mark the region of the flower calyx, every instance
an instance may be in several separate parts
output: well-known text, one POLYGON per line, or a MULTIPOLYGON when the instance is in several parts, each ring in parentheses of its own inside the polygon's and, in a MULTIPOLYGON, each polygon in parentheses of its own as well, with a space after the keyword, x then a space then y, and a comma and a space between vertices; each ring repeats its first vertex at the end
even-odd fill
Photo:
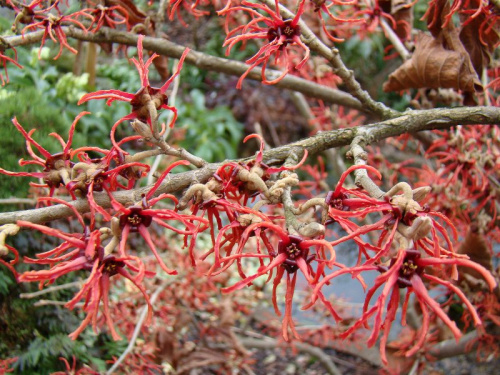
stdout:
POLYGON ((120 223, 120 227, 123 229, 127 224, 129 227, 131 232, 139 232, 139 227, 142 225, 146 227, 150 226, 152 222, 152 216, 143 214, 143 210, 147 207, 142 207, 135 205, 128 208, 128 213, 123 214, 119 217, 120 223))
POLYGON ((281 24, 268 28, 267 38, 269 42, 277 41, 281 41, 280 50, 283 50, 287 45, 295 42, 295 38, 300 37, 301 33, 300 25, 299 25, 291 19, 281 21, 281 24))
POLYGON ((307 263, 309 263, 314 259, 314 255, 309 255, 309 248, 300 246, 303 240, 302 236, 292 235, 288 235, 288 241, 280 240, 278 244, 278 251, 276 255, 285 254, 287 258, 282 264, 286 271, 291 274, 296 272, 300 268, 297 262, 300 258, 307 263))
POLYGON ((421 206, 417 201, 425 198, 431 189, 429 186, 423 187, 413 190, 409 184, 405 182, 400 182, 394 186, 386 193, 384 197, 388 203, 390 203, 394 208, 395 214, 401 217, 403 223, 410 226, 411 224, 419 212, 424 212, 428 209, 421 206), (403 194, 395 195, 400 192, 403 194))

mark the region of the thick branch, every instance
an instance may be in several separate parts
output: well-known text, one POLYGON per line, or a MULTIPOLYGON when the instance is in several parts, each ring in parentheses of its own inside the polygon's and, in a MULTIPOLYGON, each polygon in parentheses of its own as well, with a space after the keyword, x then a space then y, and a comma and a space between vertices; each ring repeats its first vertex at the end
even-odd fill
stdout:
MULTIPOLYGON (((302 93, 308 97, 320 99, 326 102, 340 105, 364 111, 365 109, 358 100, 347 93, 311 82, 307 80, 289 75, 274 86, 281 88, 288 89, 302 93)), ((248 69, 249 65, 237 61, 216 57, 192 50, 187 56, 185 62, 201 69, 237 76, 241 76, 248 69)), ((138 35, 130 32, 119 31, 103 27, 96 33, 85 33, 83 30, 70 26, 63 29, 67 37, 95 43, 117 43, 132 46, 137 46, 138 35)), ((186 47, 161 38, 149 37, 145 36, 143 42, 144 48, 162 55, 175 58, 180 58, 186 47)), ((36 43, 42 39, 44 31, 40 30, 32 33, 28 33, 23 36, 5 37, 4 39, 13 47, 36 43)), ((262 80, 260 68, 254 68, 246 78, 258 81, 262 80)), ((266 74, 270 80, 280 76, 281 72, 267 69, 266 74)))
MULTIPOLYGON (((292 149, 298 147, 306 149, 310 156, 328 149, 349 145, 357 135, 362 135, 367 145, 368 144, 387 138, 420 131, 447 128, 455 125, 490 124, 500 123, 500 108, 494 107, 463 107, 459 108, 444 108, 427 110, 409 111, 396 118, 373 124, 356 127, 323 132, 308 138, 264 152, 263 159, 268 164, 281 164, 289 156, 292 149)), ((30 210, 4 213, 0 214, 0 225, 14 223, 18 220, 24 220, 36 223, 42 223, 71 216, 72 212, 69 208, 63 205, 54 206, 30 210)), ((221 164, 214 163, 194 171, 171 175, 156 192, 156 194, 177 192, 196 182, 204 183, 209 179, 221 164)), ((151 187, 145 187, 130 191, 122 191, 114 193, 114 197, 121 203, 125 205, 130 205, 140 200, 142 195, 148 191, 151 187)), ((105 208, 110 207, 109 197, 105 193, 96 193, 95 198, 98 204, 105 208)), ((77 210, 83 213, 89 211, 88 203, 84 200, 78 200, 71 203, 77 210)))
POLYGON ((433 358, 440 359, 458 356, 467 352, 474 349, 475 345, 471 346, 471 344, 473 341, 478 339, 478 335, 477 331, 471 331, 462 337, 458 343, 454 339, 450 339, 445 341, 440 342, 432 347, 429 351, 429 353, 433 358))

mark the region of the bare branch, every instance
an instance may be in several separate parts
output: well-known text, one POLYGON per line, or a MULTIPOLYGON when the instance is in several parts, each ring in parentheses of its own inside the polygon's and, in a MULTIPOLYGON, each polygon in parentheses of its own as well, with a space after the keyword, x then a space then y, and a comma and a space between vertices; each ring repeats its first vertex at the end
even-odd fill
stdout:
MULTIPOLYGON (((294 148, 299 147, 308 151, 309 155, 313 155, 328 149, 349 145, 357 135, 363 135, 366 145, 386 138, 427 130, 448 128, 455 125, 494 124, 500 122, 500 108, 479 106, 477 107, 441 108, 428 110, 408 111, 395 118, 373 124, 324 132, 308 138, 264 152, 263 159, 268 164, 281 164, 290 155, 290 151, 294 148)), ((55 205, 50 207, 14 212, 0 213, 0 225, 14 223, 18 220, 24 220, 36 223, 42 223, 71 216, 73 211, 64 205, 55 205)), ((155 195, 178 192, 196 182, 204 183, 208 180, 222 163, 213 163, 197 170, 170 175, 168 180, 159 187, 155 195)), ((143 194, 147 193, 151 187, 145 187, 130 191, 121 191, 114 194, 115 199, 124 205, 131 205, 141 200, 143 194)), ((104 208, 110 207, 110 200, 106 193, 95 193, 95 201, 104 208)), ((89 206, 86 200, 80 199, 70 203, 80 212, 84 213, 89 211, 89 206)))
POLYGON ((384 18, 380 17, 380 24, 385 34, 403 60, 407 60, 411 58, 411 54, 406 48, 397 35, 391 27, 384 18))
POLYGON ((84 283, 84 282, 80 280, 68 283, 49 287, 45 289, 36 292, 28 293, 21 293, 19 296, 24 299, 29 299, 33 298, 52 292, 65 289, 77 287, 77 288, 81 288, 84 283))
MULTIPOLYGON (((366 111, 359 101, 349 94, 342 91, 323 86, 295 76, 289 75, 274 86, 299 92, 309 97, 323 100, 329 103, 337 104, 362 111, 366 111)), ((217 57, 191 50, 184 61, 201 69, 232 75, 239 76, 246 72, 249 66, 245 63, 217 57)), ((62 28, 67 37, 95 43, 117 43, 132 46, 137 46, 138 35, 131 32, 124 32, 103 27, 96 33, 86 33, 82 30, 71 26, 62 28)), ((161 38, 147 37, 143 38, 143 48, 168 57, 180 58, 186 47, 161 38)), ((28 33, 23 36, 5 37, 5 39, 11 47, 36 43, 42 39, 44 31, 40 30, 32 33, 28 33)), ((260 68, 254 68, 246 78, 258 81, 262 80, 260 68)), ((266 74, 270 77, 279 78, 281 72, 267 69, 266 74)))
MULTIPOLYGON (((382 197, 385 193, 378 187, 368 175, 367 171, 364 169, 359 169, 354 171, 355 175, 355 184, 362 187, 367 191, 369 195, 373 197, 378 199, 382 197)), ((367 165, 367 161, 368 155, 364 149, 365 141, 363 135, 357 135, 351 143, 351 147, 346 156, 353 158, 355 165, 367 165)))

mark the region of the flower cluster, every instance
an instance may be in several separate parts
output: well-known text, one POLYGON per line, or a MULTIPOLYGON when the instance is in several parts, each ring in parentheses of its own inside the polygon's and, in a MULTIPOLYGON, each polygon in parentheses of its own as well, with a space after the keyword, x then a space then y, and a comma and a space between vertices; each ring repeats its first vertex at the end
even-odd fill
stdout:
POLYGON ((227 7, 217 13, 220 15, 227 16, 231 13, 241 11, 248 15, 251 19, 247 24, 236 27, 228 33, 224 45, 228 47, 226 51, 226 55, 230 54, 231 50, 237 43, 257 39, 262 39, 267 41, 254 56, 246 61, 250 66, 238 81, 237 88, 241 88, 242 83, 244 79, 250 72, 255 67, 262 64, 262 71, 261 75, 263 84, 275 84, 284 78, 291 68, 290 63, 289 50, 288 46, 298 46, 304 51, 304 55, 302 59, 294 68, 299 69, 308 61, 310 52, 309 49, 300 39, 301 33, 299 22, 301 16, 304 11, 305 0, 301 0, 294 18, 289 20, 283 20, 279 10, 279 1, 275 0, 275 11, 264 4, 252 3, 243 1, 240 6, 227 7), (268 63, 272 56, 276 57, 274 62, 284 66, 284 71, 279 77, 270 80, 266 78, 265 71, 268 63), (268 16, 263 16, 258 10, 265 12, 268 16))
MULTIPOLYGON (((378 155, 370 157, 353 150, 378 138, 371 131, 381 124, 359 127, 366 119, 358 111, 328 106, 326 100, 313 104, 311 127, 327 134, 265 152, 264 137, 254 133, 243 138, 246 149, 257 140, 257 152, 251 157, 211 164, 166 139, 179 114, 168 91, 185 63, 199 64, 202 54, 164 43, 180 61, 172 73, 160 55, 145 50, 164 50, 154 44, 155 22, 167 15, 184 23, 180 11, 198 18, 207 16, 212 5, 224 19, 226 55, 255 41, 259 44, 235 86, 239 89, 247 76, 257 79, 252 69, 261 67, 260 80, 267 85, 278 83, 289 73, 299 75, 316 87, 341 85, 338 75, 349 78, 344 83, 354 97, 336 93, 359 106, 378 108, 340 60, 340 52, 326 48, 357 32, 359 38, 383 30, 391 38, 409 39, 409 25, 387 1, 297 0, 295 14, 288 19, 281 1, 213 0, 177 0, 148 3, 156 18, 138 10, 131 1, 89 1, 86 8, 69 14, 71 7, 65 2, 34 0, 29 3, 8 0, 4 2, 17 13, 13 28, 38 37, 42 47, 49 38, 58 45, 57 60, 65 50, 77 52, 67 38, 73 28, 79 28, 78 36, 108 32, 137 46, 137 56, 129 60, 139 73, 141 85, 130 92, 110 88, 84 94, 77 104, 103 99, 109 107, 116 101, 126 102, 130 109, 109 128, 110 148, 73 145, 78 123, 89 111, 77 114, 65 138, 57 133, 48 134, 58 142, 57 151, 50 150, 22 120, 14 117, 11 123, 24 138, 28 157, 18 161, 25 171, 0 170, 1 176, 34 178, 40 210, 20 213, 6 226, 0 226, 0 267, 6 267, 18 282, 38 283, 40 290, 77 274, 82 278, 81 287, 64 306, 70 310, 81 309, 83 319, 69 337, 75 341, 89 326, 107 331, 114 340, 120 340, 136 329, 133 319, 115 319, 137 310, 137 296, 147 306, 147 323, 153 322, 153 305, 163 328, 155 327, 156 342, 141 343, 125 362, 132 373, 154 373, 161 370, 154 357, 170 352, 167 361, 180 373, 196 368, 191 358, 206 360, 218 370, 227 370, 231 364, 247 365, 248 353, 230 329, 239 296, 250 296, 267 287, 273 313, 281 319, 280 332, 285 342, 304 338, 294 316, 301 285, 306 291, 301 310, 321 311, 328 324, 324 334, 349 339, 367 333, 366 344, 370 347, 379 342, 382 363, 390 363, 387 351, 390 332, 398 320, 404 327, 409 316, 415 321, 411 343, 400 343, 400 355, 424 358, 438 331, 448 331, 458 341, 466 331, 490 321, 498 325, 500 304, 493 291, 497 284, 492 263, 492 241, 499 241, 498 211, 500 146, 498 126, 457 126, 453 132, 436 131, 423 140, 422 166, 416 167, 413 159, 403 158, 396 164, 378 155), (337 305, 330 287, 346 274, 365 289, 359 315, 353 318, 337 305), (56 244, 28 257, 4 241, 22 228, 56 240, 56 244), (355 137, 348 153, 355 163, 346 167, 340 157, 335 177, 319 155, 316 165, 303 166, 310 153, 321 153, 334 143, 345 144, 355 137), (313 15, 323 39, 321 43, 304 24, 313 15), (132 135, 118 137, 118 125, 130 121, 132 135), (115 302, 112 297, 120 288, 136 298, 115 302), (155 65, 162 82, 155 83, 148 73, 155 65), (172 116, 169 124, 159 124, 162 110, 172 116), (60 217, 72 217, 69 226, 51 222, 60 217), (281 67, 280 74, 265 72, 270 63, 281 67), (471 243, 480 245, 481 257, 469 250, 471 243), (340 259, 345 248, 352 257, 352 263, 340 259), (193 342, 194 348, 178 347, 181 340, 193 342), (459 306, 460 318, 452 317, 451 308, 459 306), (30 270, 17 268, 21 257, 30 270), (383 178, 390 166, 397 173, 383 178), (350 178, 355 177, 356 186, 348 187, 350 178), (364 280, 376 273, 370 285, 364 280), (221 355, 220 346, 231 348, 221 355), (481 236, 490 232, 489 243, 481 236), (207 323, 207 314, 217 318, 207 323)), ((477 45, 490 46, 499 12, 484 2, 455 0, 448 10, 439 0, 432 1, 427 15, 431 29, 437 13, 445 28, 454 14, 471 17, 461 25, 478 24, 477 45)), ((497 67, 485 75, 487 92, 481 100, 498 104, 499 73, 497 67)), ((0 63, 7 74, 7 63, 21 68, 14 48, 0 38, 0 63)), ((390 150, 404 151, 410 136, 390 142, 390 150)), ((0 361, 0 372, 8 372, 12 359, 0 361)), ((495 335, 488 333, 477 339, 493 344, 495 335)), ((68 372, 83 371, 63 359, 68 372)), ((399 6, 407 12, 414 3, 399 6)))

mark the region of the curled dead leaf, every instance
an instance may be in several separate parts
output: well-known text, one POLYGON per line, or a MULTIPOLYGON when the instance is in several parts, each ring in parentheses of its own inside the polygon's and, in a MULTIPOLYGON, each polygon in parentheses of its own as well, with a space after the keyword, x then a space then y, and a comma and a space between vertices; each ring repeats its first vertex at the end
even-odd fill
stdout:
POLYGON ((461 51, 449 50, 444 48, 440 39, 436 39, 431 36, 424 34, 420 34, 417 38, 416 47, 415 51, 411 59, 407 61, 393 73, 389 77, 388 81, 384 83, 383 89, 385 92, 394 91, 399 91, 411 88, 451 88, 468 92, 482 91, 482 86, 476 73, 471 66, 469 56, 461 51))
MULTIPOLYGON (((457 253, 462 254, 468 255, 471 260, 479 264, 488 270, 493 272, 492 259, 492 255, 490 251, 484 236, 480 231, 477 225, 473 223, 470 227, 464 240, 458 248, 457 253)), ((467 267, 467 270, 471 272, 476 272, 471 268, 467 267)))
POLYGON ((161 55, 159 56, 153 60, 153 65, 154 65, 162 80, 167 80, 170 76, 168 66, 168 57, 161 55))
POLYGON ((500 40, 500 22, 492 24, 491 27, 483 27, 487 21, 487 18, 485 14, 481 13, 474 18, 464 15, 461 16, 463 23, 459 36, 462 43, 469 54, 473 65, 478 75, 481 75, 483 68, 487 67, 492 59, 492 56, 500 40))
MULTIPOLYGON (((386 13, 390 14, 393 18, 395 22, 396 26, 395 30, 396 35, 403 41, 408 40, 411 36, 411 31, 413 23, 413 0, 379 0, 378 3, 382 10, 386 13)), ((392 28, 392 22, 391 25, 392 28)))

